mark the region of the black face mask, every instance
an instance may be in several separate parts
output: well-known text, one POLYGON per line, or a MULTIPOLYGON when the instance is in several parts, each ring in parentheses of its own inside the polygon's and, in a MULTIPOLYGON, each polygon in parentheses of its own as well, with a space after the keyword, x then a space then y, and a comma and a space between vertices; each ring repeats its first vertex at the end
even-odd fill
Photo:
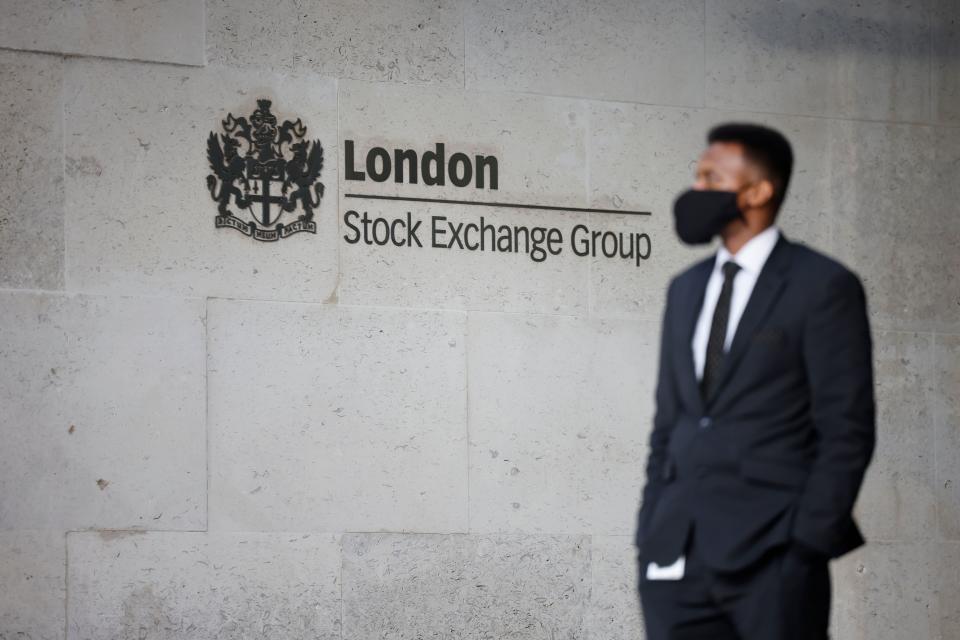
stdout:
POLYGON ((738 217, 745 220, 737 204, 737 191, 697 190, 690 189, 679 195, 674 203, 675 231, 682 241, 692 245, 707 243, 725 227, 727 223, 738 217))

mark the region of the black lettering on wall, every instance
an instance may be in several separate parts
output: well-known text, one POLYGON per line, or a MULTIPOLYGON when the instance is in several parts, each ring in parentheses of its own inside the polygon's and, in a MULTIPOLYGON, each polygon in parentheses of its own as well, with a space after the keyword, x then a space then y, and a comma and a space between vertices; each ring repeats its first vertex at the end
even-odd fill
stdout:
POLYGON ((495 156, 477 154, 472 157, 464 152, 454 152, 447 161, 445 143, 434 143, 434 148, 419 155, 415 149, 394 149, 392 155, 385 147, 375 146, 369 149, 359 168, 356 156, 356 146, 353 140, 345 139, 344 144, 344 179, 348 181, 366 181, 368 177, 375 182, 386 182, 392 174, 395 183, 422 184, 429 186, 445 186, 448 178, 452 185, 463 188, 474 184, 475 188, 496 190, 498 186, 498 160, 495 156))
POLYGON ((367 172, 372 180, 379 182, 383 182, 387 180, 391 173, 391 162, 389 153, 383 147, 373 147, 368 153, 366 161, 367 172), (377 159, 380 159, 380 171, 377 170, 377 159))
POLYGON ((345 180, 358 181, 365 181, 365 175, 362 171, 358 171, 355 169, 354 158, 354 142, 351 140, 344 140, 344 147, 345 175, 345 180))
POLYGON ((483 189, 485 185, 484 173, 485 169, 489 168, 490 186, 490 190, 497 190, 498 186, 498 162, 496 156, 487 156, 475 155, 476 167, 476 174, 477 188, 483 189))

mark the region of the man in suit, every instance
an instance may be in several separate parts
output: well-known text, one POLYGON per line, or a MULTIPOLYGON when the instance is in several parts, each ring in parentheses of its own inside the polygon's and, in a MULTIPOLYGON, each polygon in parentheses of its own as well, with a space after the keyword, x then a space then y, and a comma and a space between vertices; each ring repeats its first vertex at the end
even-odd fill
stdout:
POLYGON ((649 640, 689 638, 739 638, 743 640, 826 640, 831 596, 828 562, 865 543, 851 513, 876 442, 871 337, 864 290, 858 276, 839 262, 783 234, 775 224, 791 175, 793 157, 789 142, 776 130, 758 125, 731 123, 712 128, 697 168, 694 186, 674 203, 675 229, 684 242, 702 245, 717 235, 723 240, 716 253, 674 276, 669 283, 662 326, 655 413, 636 532, 639 593, 649 640))

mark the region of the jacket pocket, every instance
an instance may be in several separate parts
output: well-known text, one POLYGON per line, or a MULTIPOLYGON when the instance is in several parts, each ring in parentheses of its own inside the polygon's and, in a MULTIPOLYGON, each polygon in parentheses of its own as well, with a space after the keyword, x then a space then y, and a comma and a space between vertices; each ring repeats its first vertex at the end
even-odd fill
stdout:
POLYGON ((780 327, 765 327, 756 331, 751 338, 750 343, 754 345, 769 347, 777 349, 785 347, 786 341, 786 333, 784 329, 780 327))
POLYGON ((770 459, 742 458, 739 464, 739 472, 741 476, 749 481, 775 485, 782 487, 795 489, 801 487, 805 484, 808 474, 808 470, 798 466, 794 463, 787 463, 770 459))

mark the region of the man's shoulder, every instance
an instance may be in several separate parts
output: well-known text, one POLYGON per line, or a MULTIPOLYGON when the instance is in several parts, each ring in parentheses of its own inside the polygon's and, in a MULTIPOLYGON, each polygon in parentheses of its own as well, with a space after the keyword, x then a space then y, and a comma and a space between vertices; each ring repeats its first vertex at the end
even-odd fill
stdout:
POLYGON ((861 282, 859 275, 851 268, 838 259, 803 242, 804 241, 790 241, 791 258, 790 265, 791 276, 796 278, 800 281, 816 287, 822 287, 825 283, 838 282, 859 286, 861 282))
POLYGON ((672 275, 668 283, 668 292, 678 286, 682 287, 692 281, 707 275, 715 262, 716 258, 715 252, 695 262, 672 275))

